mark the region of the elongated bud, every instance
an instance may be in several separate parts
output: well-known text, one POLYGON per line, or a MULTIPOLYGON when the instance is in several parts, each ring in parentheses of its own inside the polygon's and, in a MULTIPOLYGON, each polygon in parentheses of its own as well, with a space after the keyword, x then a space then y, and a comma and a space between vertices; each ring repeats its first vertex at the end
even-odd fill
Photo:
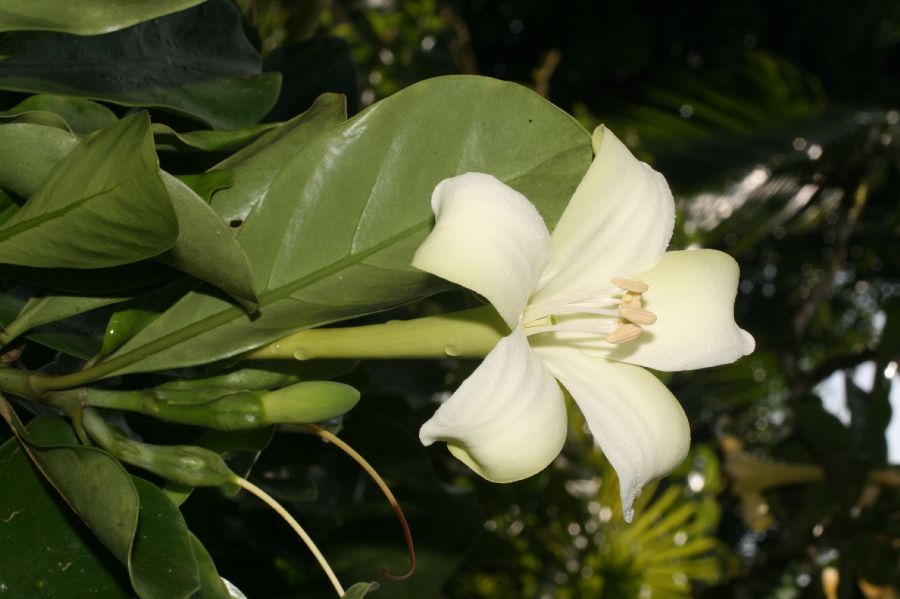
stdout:
POLYGON ((83 425, 91 437, 105 450, 121 461, 149 471, 158 476, 177 483, 190 486, 221 486, 227 484, 233 484, 237 477, 228 467, 218 454, 204 448, 180 445, 166 446, 143 443, 126 436, 107 423, 96 410, 88 408, 83 411, 83 425))
POLYGON ((353 387, 340 383, 324 381, 311 381, 297 384, 264 394, 261 398, 262 406, 261 418, 265 424, 288 423, 304 424, 323 421, 342 415, 354 407, 360 398, 359 392, 353 387))
POLYGON ((200 403, 189 403, 150 393, 141 400, 140 412, 167 421, 201 426, 227 431, 257 428, 267 425, 261 419, 262 401, 261 392, 237 392, 200 403))
POLYGON ((57 404, 67 398, 91 406, 137 412, 165 421, 198 426, 227 431, 253 429, 281 423, 303 424, 323 421, 342 415, 355 406, 359 399, 359 392, 351 386, 329 381, 300 382, 275 391, 237 391, 219 388, 193 389, 153 389, 142 391, 120 391, 89 389, 62 391, 53 395, 57 404))

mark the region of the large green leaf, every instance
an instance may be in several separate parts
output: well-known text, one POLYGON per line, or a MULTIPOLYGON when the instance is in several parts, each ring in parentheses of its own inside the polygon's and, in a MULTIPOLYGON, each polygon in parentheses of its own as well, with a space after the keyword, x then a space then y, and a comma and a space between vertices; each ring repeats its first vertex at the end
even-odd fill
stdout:
POLYGON ((35 468, 22 450, 17 439, 9 439, 0 449, 0 560, 0 586, 6 596, 23 598, 36 597, 43 599, 80 599, 90 597, 102 597, 108 599, 127 599, 133 596, 125 570, 97 540, 35 468))
POLYGON ((157 487, 139 478, 130 476, 118 461, 104 451, 79 445, 70 426, 61 417, 41 416, 32 421, 26 429, 22 427, 6 402, 0 397, 0 413, 14 429, 23 447, 46 478, 112 554, 128 567, 133 587, 142 599, 188 599, 199 587, 198 568, 191 545, 190 534, 178 509, 157 487))
POLYGON ((22 197, 28 198, 44 182, 52 168, 78 146, 79 140, 75 135, 57 128, 28 123, 10 123, 0 125, 0 186, 22 197))
POLYGON ((32 30, 65 32, 82 35, 96 35, 117 30, 173 12, 182 10, 200 3, 205 0, 155 0, 151 3, 144 0, 80 0, 76 2, 62 2, 58 0, 29 0, 25 2, 18 0, 0 0, 0 31, 32 30))
POLYGON ((147 114, 140 113, 116 123, 86 139, 60 162, 26 204, 0 228, 0 262, 24 266, 76 268, 99 268, 119 265, 158 255, 173 245, 178 237, 178 221, 160 176, 147 114))
POLYGON ((75 511, 99 539, 121 562, 126 563, 137 525, 139 510, 139 498, 128 474, 119 462, 103 451, 78 445, 71 428, 61 417, 41 416, 31 422, 27 431, 20 426, 8 403, 0 398, 0 415, 12 426, 30 457, 71 508, 75 511))
POLYGON ((221 288, 251 311, 257 307, 257 299, 253 285, 253 277, 248 259, 232 231, 222 218, 198 195, 187 185, 168 173, 162 172, 164 184, 170 196, 177 215, 180 234, 176 243, 170 250, 158 257, 161 262, 221 288))
POLYGON ((209 0, 202 5, 121 31, 86 38, 60 33, 37 38, 24 49, 0 64, 0 88, 31 93, 50 93, 93 98, 130 106, 153 106, 169 108, 197 118, 217 128, 228 129, 252 126, 267 113, 276 101, 280 86, 280 74, 263 73, 259 56, 244 35, 239 12, 229 0, 209 0))
POLYGON ((266 196, 274 179, 284 168, 285 163, 292 159, 310 142, 325 131, 346 120, 346 100, 337 94, 324 94, 305 112, 286 122, 277 129, 268 133, 214 167, 231 172, 234 180, 230 188, 215 195, 211 205, 224 219, 235 227, 239 227, 255 205, 266 196))
MULTIPOLYGON (((550 226, 554 225, 592 158, 589 136, 571 117, 522 86, 480 77, 455 76, 430 80, 413 86, 373 106, 341 125, 326 128, 309 140, 299 132, 272 142, 292 148, 297 137, 301 146, 280 165, 279 172, 260 177, 258 197, 241 228, 238 238, 250 259, 262 308, 252 319, 222 299, 198 292, 186 296, 118 351, 98 374, 143 371, 199 364, 235 355, 296 330, 391 308, 445 288, 446 284, 409 266, 412 255, 432 227, 431 192, 441 179, 469 171, 489 172, 530 197, 550 226)), ((237 171, 235 186, 214 197, 214 203, 242 185, 237 171)))

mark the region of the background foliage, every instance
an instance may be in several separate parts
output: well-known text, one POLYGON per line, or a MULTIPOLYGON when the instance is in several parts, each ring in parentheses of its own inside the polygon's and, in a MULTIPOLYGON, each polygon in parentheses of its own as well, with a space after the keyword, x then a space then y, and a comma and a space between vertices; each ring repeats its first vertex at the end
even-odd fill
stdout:
MULTIPOLYGON (((424 235, 428 206, 412 202, 368 238, 370 248, 403 233, 397 249, 365 256, 351 282, 316 288, 307 277, 348 256, 297 251, 268 263, 271 247, 294 234, 271 235, 271 227, 316 231, 317 223, 285 222, 283 204, 299 178, 330 171, 322 156, 359 122, 343 120, 374 103, 368 142, 350 174, 337 170, 321 189, 347 202, 316 213, 322 222, 358 214, 375 177, 410 167, 388 151, 396 138, 426 157, 420 193, 449 172, 435 145, 464 147, 474 130, 498 140, 483 169, 522 179, 551 224, 587 162, 581 130, 564 117, 545 117, 538 156, 499 134, 542 106, 522 91, 520 104, 498 111, 480 84, 413 84, 441 74, 481 74, 520 83, 575 115, 587 130, 602 121, 669 179, 680 205, 674 245, 718 247, 739 259, 742 273, 736 318, 757 340, 757 352, 733 365, 672 376, 666 381, 689 413, 694 451, 677 472, 644 492, 633 524, 621 522, 614 474, 593 447, 575 410, 567 448, 554 465, 532 479, 499 487, 475 478, 441 449, 422 449, 415 434, 442 394, 453 390, 476 364, 458 360, 325 365, 312 374, 248 372, 240 377, 337 378, 363 390, 362 401, 341 420, 341 436, 368 458, 400 498, 416 540, 418 572, 406 582, 381 581, 376 597, 793 597, 890 598, 900 594, 900 506, 896 419, 891 467, 886 438, 900 350, 900 140, 900 6, 891 2, 625 3, 506 1, 211 0, 163 3, 154 14, 107 11, 90 20, 66 16, 43 2, 4 25, 0 71, 0 246, 6 362, 52 373, 72 372, 101 355, 121 356, 161 338, 177 348, 108 370, 107 375, 191 366, 225 358, 273 334, 267 322, 243 324, 244 309, 307 301, 312 325, 354 316, 367 323, 473 306, 479 300, 456 289, 424 300, 434 284, 391 266, 392 252, 410 251, 424 235), (111 231, 126 229, 147 240, 122 262, 111 231), (141 212, 92 208, 122 192, 122 178, 141 212), (25 243, 49 256, 45 265, 15 258, 25 243), (246 216, 256 202, 270 202, 271 217, 256 225, 246 216), (412 115, 434 119, 435 138, 423 139, 412 115), (518 165, 540 163, 555 158, 554 178, 518 165), (59 212, 78 235, 53 231, 59 212), (239 243, 185 247, 228 236, 239 243), (160 189, 184 201, 159 206, 160 189), (199 313, 212 332, 189 327, 199 313), (31 210, 49 226, 31 230, 31 210), (339 292, 346 306, 321 300, 339 292), (386 314, 364 315, 413 301, 386 314)), ((61 420, 19 402, 17 406, 47 470, 73 452, 103 474, 123 513, 119 528, 85 527, 9 440, 0 451, 0 519, 23 518, 10 538, 0 526, 0 573, 41 597, 108 596, 174 596, 166 583, 216 597, 215 569, 250 597, 326 596, 330 591, 314 563, 280 519, 247 495, 200 487, 156 526, 144 516, 147 506, 168 507, 157 480, 81 446, 61 420), (188 567, 162 581, 156 574, 169 562, 188 567)), ((399 574, 406 566, 405 548, 392 512, 355 464, 316 437, 293 429, 237 435, 205 433, 137 417, 127 424, 145 440, 212 447, 282 502, 306 525, 344 580, 375 580, 382 565, 399 574)), ((125 377, 130 388, 155 386, 174 373, 125 377)), ((209 373, 197 368, 173 374, 199 377, 209 373)))

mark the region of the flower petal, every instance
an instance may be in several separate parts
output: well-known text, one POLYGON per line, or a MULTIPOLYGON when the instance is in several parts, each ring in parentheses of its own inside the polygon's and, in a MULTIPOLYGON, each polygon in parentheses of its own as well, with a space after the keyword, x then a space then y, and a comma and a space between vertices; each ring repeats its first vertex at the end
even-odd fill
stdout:
POLYGON ((644 307, 658 316, 656 323, 647 327, 638 339, 615 347, 606 357, 665 371, 687 370, 730 363, 753 351, 755 343, 751 335, 738 327, 734 320, 733 310, 739 276, 738 264, 729 255, 714 250, 687 250, 667 253, 657 265, 637 278, 646 282, 650 289, 643 295, 644 307))
POLYGON ((490 175, 479 173, 467 173, 440 182, 432 194, 432 206, 436 219, 435 227, 417 251, 412 262, 413 266, 463 286, 484 296, 497 310, 512 330, 517 326, 525 306, 550 255, 551 249, 548 229, 535 207, 521 194, 490 175))
POLYGON ((559 386, 529 346, 521 327, 517 327, 510 335, 501 340, 474 372, 420 429, 420 439, 426 446, 438 441, 446 442, 451 453, 483 477, 494 482, 511 482, 531 476, 546 467, 560 452, 566 437, 567 423, 565 405, 559 386))
POLYGON ((668 473, 684 460, 690 446, 690 427, 683 410, 669 390, 651 374, 640 367, 607 361, 595 356, 590 356, 574 348, 555 345, 542 346, 538 344, 534 350, 568 391, 580 408, 596 441, 618 474, 624 518, 630 522, 633 515, 633 501, 648 482, 668 473))
POLYGON ((653 266, 663 254, 671 236, 674 224, 674 201, 665 179, 646 164, 637 160, 612 132, 600 125, 593 134, 595 158, 575 192, 552 234, 553 261, 542 279, 535 301, 549 301, 577 293, 608 286, 613 277, 630 277, 653 266))

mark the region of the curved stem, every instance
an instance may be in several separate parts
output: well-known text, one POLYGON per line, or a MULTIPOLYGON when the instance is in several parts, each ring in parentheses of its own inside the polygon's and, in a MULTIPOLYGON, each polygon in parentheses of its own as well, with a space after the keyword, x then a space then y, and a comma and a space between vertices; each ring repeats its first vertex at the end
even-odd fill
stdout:
POLYGON ((391 575, 383 567, 380 573, 383 577, 393 580, 403 580, 409 578, 415 570, 416 564, 414 547, 410 529, 404 514, 391 490, 373 467, 357 452, 343 440, 320 426, 313 424, 305 424, 306 428, 327 441, 337 446, 361 466, 373 480, 388 500, 401 523, 410 558, 410 565, 406 573, 402 575, 391 575))
POLYGON ((294 530, 307 546, 332 584, 339 597, 343 597, 345 592, 327 561, 307 533, 286 509, 281 506, 277 501, 256 485, 241 477, 236 477, 233 482, 260 499, 280 515, 294 530))

